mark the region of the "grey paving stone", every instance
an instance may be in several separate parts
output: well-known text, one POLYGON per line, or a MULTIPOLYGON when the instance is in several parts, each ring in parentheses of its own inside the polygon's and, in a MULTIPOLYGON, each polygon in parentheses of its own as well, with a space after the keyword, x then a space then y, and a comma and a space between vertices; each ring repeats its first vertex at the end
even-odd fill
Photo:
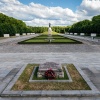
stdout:
POLYGON ((41 96, 54 96, 52 97, 56 96, 59 97, 57 96, 61 96, 61 91, 54 91, 56 90, 49 91, 51 90, 47 91, 43 90, 41 93, 41 96))
POLYGON ((72 90, 74 91, 68 90, 70 91, 62 91, 61 94, 62 96, 66 96, 66 97, 70 96, 74 97, 72 96, 81 96, 81 92, 77 90, 72 90))
POLYGON ((3 78, 2 82, 9 83, 12 79, 14 76, 12 75, 10 75, 8 76, 4 78, 3 78))
POLYGON ((99 73, 95 73, 95 77, 99 78, 100 80, 100 69, 99 71, 98 69, 99 73))
MULTIPOLYGON (((34 45, 26 45, 28 44, 20 45, 16 43, 19 41, 23 41, 21 40, 27 39, 33 36, 24 36, 26 37, 21 37, 7 40, 3 41, 5 40, 0 41, 1 42, 0 47, 0 52, 2 53, 6 53, 4 52, 9 53, 9 52, 12 53, 22 53, 29 52, 27 53, 38 52, 100 52, 100 47, 97 45, 95 45, 95 47, 92 45, 88 45, 88 44, 87 40, 86 42, 83 43, 85 44, 70 44, 72 45, 68 44, 67 45, 65 44, 57 44, 59 45, 55 44, 49 44, 51 45, 45 44, 47 45, 43 44, 44 45, 40 44, 42 45, 37 44, 39 45, 32 44, 34 45), (29 48, 31 49, 28 49, 29 48)), ((92 44, 91 41, 90 44, 92 44)))
POLYGON ((59 97, 55 97, 51 99, 54 100, 80 100, 79 97, 61 97, 57 98, 59 97))
POLYGON ((96 77, 91 77, 91 81, 92 79, 93 83, 97 83, 100 84, 100 78, 96 77))
POLYGON ((6 96, 9 97, 13 96, 18 97, 16 96, 21 96, 22 91, 2 91, 4 92, 0 95, 3 97, 3 96, 6 97, 6 96))
POLYGON ((96 98, 94 97, 82 97, 78 100, 96 100, 96 98))
POLYGON ((20 69, 21 68, 13 68, 7 75, 7 76, 12 75, 16 75, 20 69))
POLYGON ((42 98, 37 98, 37 100, 52 100, 51 97, 44 97, 42 98))
POLYGON ((100 72, 94 67, 91 67, 90 70, 95 74, 100 72))
POLYGON ((20 97, 22 98, 18 97, 14 98, 16 97, 10 97, 4 98, 6 97, 1 97, 0 100, 100 100, 100 97, 97 98, 93 97, 84 97, 80 98, 74 97, 20 97))
POLYGON ((94 96, 100 96, 100 92, 98 91, 90 91, 86 90, 88 91, 83 90, 81 91, 80 89, 81 96, 83 97, 87 96, 85 97, 94 97, 92 96, 96 97, 94 96))
POLYGON ((23 91, 21 94, 21 96, 41 96, 41 92, 43 91, 23 91))
POLYGON ((100 84, 96 83, 93 84, 97 87, 97 88, 100 92, 100 84))
POLYGON ((0 100, 37 100, 37 97, 32 98, 34 97, 1 97, 0 100))
POLYGON ((94 100, 100 100, 100 97, 96 97, 96 99, 94 100))
POLYGON ((0 83, 0 94, 1 94, 7 85, 7 83, 1 82, 0 83))
POLYGON ((87 68, 82 68, 82 71, 83 69, 85 73, 89 76, 93 76, 94 77, 95 76, 94 73, 87 68))

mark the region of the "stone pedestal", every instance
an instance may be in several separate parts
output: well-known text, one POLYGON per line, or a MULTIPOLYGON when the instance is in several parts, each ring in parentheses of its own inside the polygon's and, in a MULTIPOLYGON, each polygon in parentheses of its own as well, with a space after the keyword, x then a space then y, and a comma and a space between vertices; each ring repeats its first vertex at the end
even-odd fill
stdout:
POLYGON ((61 77, 59 78, 64 77, 64 73, 61 65, 53 62, 47 62, 43 64, 40 64, 37 75, 39 77, 43 77, 44 75, 47 70, 51 69, 55 72, 56 76, 57 77, 61 77))

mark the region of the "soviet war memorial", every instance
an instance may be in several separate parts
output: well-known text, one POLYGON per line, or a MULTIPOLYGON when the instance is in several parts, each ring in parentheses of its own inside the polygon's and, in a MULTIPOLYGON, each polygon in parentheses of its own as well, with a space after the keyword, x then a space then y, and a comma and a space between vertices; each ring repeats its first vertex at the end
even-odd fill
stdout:
POLYGON ((0 0, 0 100, 100 100, 100 0, 0 0))

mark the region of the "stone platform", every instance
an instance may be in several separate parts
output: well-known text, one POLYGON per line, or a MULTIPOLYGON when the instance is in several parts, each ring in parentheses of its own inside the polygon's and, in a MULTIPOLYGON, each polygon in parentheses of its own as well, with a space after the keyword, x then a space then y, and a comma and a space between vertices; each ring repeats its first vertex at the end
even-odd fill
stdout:
POLYGON ((52 70, 55 72, 57 78, 58 77, 64 77, 64 73, 62 67, 63 66, 57 63, 51 62, 47 62, 43 64, 38 65, 40 66, 39 67, 37 75, 39 77, 43 77, 46 71, 51 69, 52 70))

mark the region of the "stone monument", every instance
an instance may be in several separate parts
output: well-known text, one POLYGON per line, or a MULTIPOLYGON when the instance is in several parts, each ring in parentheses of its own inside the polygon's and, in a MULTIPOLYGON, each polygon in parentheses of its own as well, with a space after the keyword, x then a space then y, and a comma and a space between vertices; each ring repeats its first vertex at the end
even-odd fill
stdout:
POLYGON ((50 41, 49 42, 49 43, 53 42, 51 41, 54 40, 52 36, 52 34, 51 23, 49 23, 48 34, 48 36, 46 40, 50 41))
POLYGON ((49 36, 53 36, 52 35, 51 23, 49 23, 48 34, 49 36))
POLYGON ((51 69, 55 72, 56 76, 56 77, 60 77, 60 78, 64 77, 64 73, 61 65, 53 62, 47 62, 43 64, 40 64, 37 75, 39 77, 43 77, 46 71, 50 69, 51 69))

